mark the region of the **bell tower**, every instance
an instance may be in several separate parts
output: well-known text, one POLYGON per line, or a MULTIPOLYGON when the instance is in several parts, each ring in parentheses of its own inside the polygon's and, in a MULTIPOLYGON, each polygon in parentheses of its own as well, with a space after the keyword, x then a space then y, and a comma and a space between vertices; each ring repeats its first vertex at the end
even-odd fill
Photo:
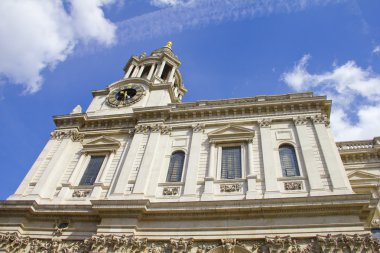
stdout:
POLYGON ((182 98, 187 91, 184 87, 182 80, 182 77, 178 69, 181 63, 176 55, 172 52, 172 42, 169 41, 165 46, 153 51, 148 57, 145 52, 139 56, 132 56, 124 68, 124 80, 132 83, 142 82, 148 84, 149 88, 149 96, 145 105, 146 107, 155 106, 162 106, 171 103, 181 102, 182 98))

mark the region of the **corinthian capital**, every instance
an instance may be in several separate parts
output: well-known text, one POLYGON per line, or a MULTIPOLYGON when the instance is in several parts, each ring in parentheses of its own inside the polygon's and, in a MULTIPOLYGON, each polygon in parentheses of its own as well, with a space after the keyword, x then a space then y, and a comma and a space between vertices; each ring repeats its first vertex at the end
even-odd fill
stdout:
POLYGON ((271 126, 272 120, 270 119, 261 119, 263 120, 259 121, 259 124, 261 128, 270 128, 271 126))

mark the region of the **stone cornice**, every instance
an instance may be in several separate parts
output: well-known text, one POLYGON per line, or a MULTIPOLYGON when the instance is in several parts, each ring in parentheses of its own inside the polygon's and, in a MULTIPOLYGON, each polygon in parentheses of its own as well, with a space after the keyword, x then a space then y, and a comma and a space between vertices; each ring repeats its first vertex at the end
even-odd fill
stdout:
POLYGON ((345 164, 351 163, 366 162, 370 160, 372 161, 380 161, 380 137, 376 137, 371 140, 363 140, 353 141, 337 142, 336 144, 338 148, 340 155, 342 159, 345 164))

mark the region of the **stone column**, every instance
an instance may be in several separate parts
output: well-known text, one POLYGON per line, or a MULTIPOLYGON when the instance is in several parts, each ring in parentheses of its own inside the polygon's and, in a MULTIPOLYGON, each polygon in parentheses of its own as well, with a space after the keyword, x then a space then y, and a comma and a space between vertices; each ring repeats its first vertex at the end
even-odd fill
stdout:
POLYGON ((214 191, 214 180, 216 173, 216 166, 215 162, 216 162, 215 152, 216 150, 216 146, 215 142, 211 141, 210 142, 209 162, 209 164, 207 174, 205 178, 205 183, 204 192, 202 196, 202 200, 211 200, 213 199, 214 191))
POLYGON ((145 65, 142 65, 139 70, 138 75, 137 73, 137 77, 141 77, 143 71, 145 67, 145 65))
POLYGON ((246 198, 248 199, 257 198, 256 183, 257 179, 257 175, 254 174, 253 160, 253 139, 249 139, 248 142, 248 167, 247 182, 248 190, 246 194, 246 198))
POLYGON ((344 193, 342 194, 353 193, 346 173, 335 143, 332 138, 328 134, 326 127, 328 123, 326 116, 314 116, 313 121, 314 127, 317 134, 318 141, 320 145, 325 163, 329 172, 330 177, 334 193, 344 193))
POLYGON ((125 74, 124 78, 128 78, 129 77, 134 66, 133 64, 131 65, 130 66, 125 74))
POLYGON ((167 126, 163 124, 159 126, 159 131, 161 135, 159 139, 159 142, 157 148, 157 153, 160 155, 156 155, 152 163, 153 165, 151 169, 148 187, 146 196, 150 197, 155 197, 158 186, 159 181, 162 167, 162 162, 164 155, 164 153, 168 146, 170 142, 170 136, 172 129, 170 126, 167 126))
POLYGON ((307 173, 307 176, 310 187, 310 195, 314 196, 317 195, 321 195, 325 191, 317 165, 315 160, 314 155, 313 149, 308 137, 307 129, 308 119, 305 117, 299 117, 294 119, 294 123, 296 127, 296 131, 300 145, 302 154, 300 158, 304 161, 305 168, 307 173))
POLYGON ((166 63, 166 61, 162 61, 162 62, 159 69, 157 73, 157 76, 161 78, 162 73, 165 65, 166 63))
POLYGON ((153 74, 156 67, 156 64, 152 64, 151 68, 147 77, 148 81, 149 80, 151 79, 153 74))
POLYGON ((145 195, 147 187, 150 181, 151 172, 154 166, 157 166, 153 162, 155 158, 156 154, 160 152, 157 148, 160 138, 160 124, 156 124, 151 126, 151 131, 149 137, 139 170, 133 190, 132 194, 139 198, 140 197, 145 195))
POLYGON ((130 77, 136 77, 139 70, 139 66, 136 66, 133 72, 130 77))
POLYGON ((143 139, 143 135, 149 134, 149 127, 146 125, 137 125, 133 136, 133 138, 131 134, 131 138, 129 146, 124 155, 122 155, 121 160, 120 167, 111 186, 111 192, 110 197, 123 196, 126 190, 128 184, 128 180, 131 172, 133 168, 133 165, 137 155, 139 147, 143 139))
POLYGON ((168 82, 170 83, 174 80, 174 76, 176 69, 177 68, 173 66, 171 71, 168 77, 168 82))
POLYGON ((204 125, 200 124, 196 124, 191 128, 193 129, 190 147, 188 154, 188 159, 185 178, 184 183, 184 190, 183 192, 184 198, 189 199, 195 198, 196 196, 197 176, 200 156, 201 144, 202 135, 204 130, 204 125))
POLYGON ((267 198, 279 197, 280 193, 277 180, 277 175, 275 166, 273 152, 274 154, 274 147, 272 142, 271 127, 271 120, 263 120, 258 124, 260 124, 261 144, 263 160, 265 180, 265 184, 266 190, 264 195, 266 199, 267 198))

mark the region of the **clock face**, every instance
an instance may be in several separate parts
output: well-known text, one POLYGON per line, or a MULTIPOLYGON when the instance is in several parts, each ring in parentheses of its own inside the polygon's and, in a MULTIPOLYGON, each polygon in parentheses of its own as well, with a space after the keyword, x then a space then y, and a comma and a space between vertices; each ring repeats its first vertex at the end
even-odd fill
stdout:
POLYGON ((120 87, 111 91, 107 98, 107 101, 110 106, 115 107, 122 107, 130 105, 134 103, 135 103, 141 99, 145 92, 143 87, 141 85, 135 84, 129 84, 120 87))

